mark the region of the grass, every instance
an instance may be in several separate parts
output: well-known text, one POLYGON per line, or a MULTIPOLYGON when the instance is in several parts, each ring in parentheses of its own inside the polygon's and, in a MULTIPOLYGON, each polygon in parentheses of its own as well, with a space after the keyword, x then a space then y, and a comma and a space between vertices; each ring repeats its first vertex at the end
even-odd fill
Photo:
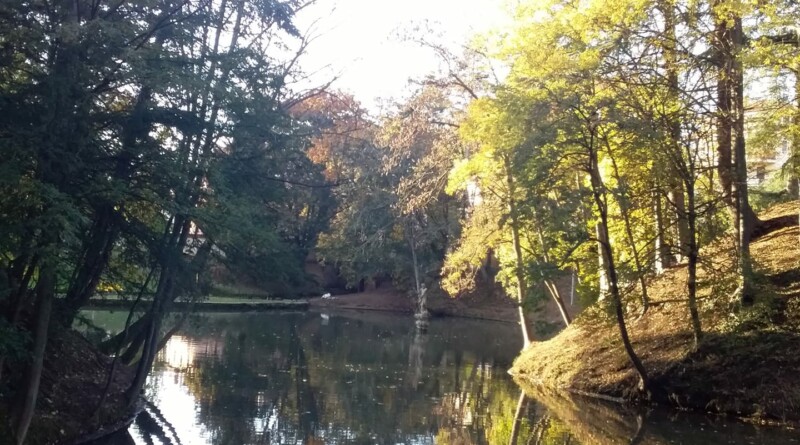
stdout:
MULTIPOLYGON (((751 247, 760 292, 754 306, 740 309, 732 292, 732 241, 722 239, 704 249, 702 255, 706 260, 699 270, 700 289, 697 296, 705 338, 696 350, 693 345, 688 308, 686 304, 686 267, 675 267, 649 280, 648 289, 653 302, 671 301, 651 308, 645 316, 638 319, 637 294, 627 295, 628 325, 634 348, 643 361, 653 383, 652 400, 680 407, 727 413, 767 422, 800 422, 800 270, 800 229, 796 225, 774 231, 754 241, 751 247)), ((589 308, 568 328, 551 340, 532 344, 515 362, 512 372, 525 383, 632 400, 641 396, 636 389, 637 377, 624 352, 616 325, 600 303, 589 308)), ((764 219, 799 213, 800 202, 774 205, 759 216, 764 219)))

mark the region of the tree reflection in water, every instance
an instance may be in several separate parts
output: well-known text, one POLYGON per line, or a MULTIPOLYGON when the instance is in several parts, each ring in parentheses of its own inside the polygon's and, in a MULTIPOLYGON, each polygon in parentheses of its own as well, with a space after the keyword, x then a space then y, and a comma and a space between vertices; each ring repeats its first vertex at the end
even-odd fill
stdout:
POLYGON ((125 436, 113 439, 120 444, 230 444, 439 444, 448 445, 503 444, 529 445, 728 444, 764 443, 799 444, 797 438, 778 432, 727 422, 654 411, 642 412, 580 399, 571 399, 527 387, 525 397, 506 372, 519 348, 516 326, 468 320, 432 320, 427 333, 417 332, 412 319, 371 313, 333 314, 326 319, 314 313, 269 313, 265 314, 218 314, 204 316, 174 337, 158 357, 155 371, 148 383, 148 398, 153 402, 125 436))
MULTIPOLYGON (((373 314, 333 315, 327 321, 315 314, 212 315, 189 327, 173 339, 157 361, 156 370, 148 386, 148 394, 166 418, 185 417, 174 422, 184 424, 186 416, 194 416, 197 437, 180 437, 187 441, 220 444, 275 443, 349 443, 434 443, 441 434, 462 437, 464 443, 488 443, 498 415, 488 410, 508 404, 498 399, 514 398, 518 391, 505 373, 518 347, 513 326, 480 322, 434 321, 426 334, 414 329, 413 320, 373 314), (177 384, 190 394, 195 407, 176 407, 168 395, 177 384)), ((177 439, 139 423, 131 430, 140 443, 166 443, 164 438, 177 439)))

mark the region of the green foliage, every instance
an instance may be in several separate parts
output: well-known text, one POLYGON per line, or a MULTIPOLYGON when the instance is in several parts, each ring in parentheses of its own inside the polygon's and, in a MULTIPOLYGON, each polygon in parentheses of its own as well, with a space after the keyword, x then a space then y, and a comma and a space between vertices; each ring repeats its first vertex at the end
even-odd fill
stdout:
POLYGON ((218 244, 212 252, 236 274, 252 275, 257 282, 283 281, 287 286, 304 284, 303 261, 324 223, 329 195, 307 187, 324 181, 305 155, 307 127, 291 117, 280 102, 288 97, 285 80, 294 73, 276 57, 281 47, 300 35, 291 20, 299 1, 247 0, 218 4, 203 2, 176 3, 139 0, 104 12, 87 4, 75 11, 60 5, 52 8, 43 2, 6 2, 3 6, 2 56, 7 62, 0 71, 0 192, 0 228, 7 235, 0 240, 0 250, 7 255, 1 266, 10 272, 15 261, 23 272, 32 259, 56 256, 64 273, 61 286, 72 300, 74 291, 97 282, 109 289, 131 292, 141 285, 152 266, 161 270, 183 252, 176 239, 203 236, 203 242, 218 244), (222 27, 232 34, 221 36, 222 27))

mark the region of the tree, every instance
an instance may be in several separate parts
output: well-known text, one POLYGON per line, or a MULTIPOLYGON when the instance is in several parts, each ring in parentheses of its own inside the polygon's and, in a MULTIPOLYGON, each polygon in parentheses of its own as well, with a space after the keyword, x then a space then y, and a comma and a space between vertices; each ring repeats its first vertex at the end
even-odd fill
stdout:
POLYGON ((337 265, 351 286, 365 279, 371 279, 384 272, 401 286, 412 290, 420 313, 425 313, 426 290, 435 287, 435 278, 449 242, 455 235, 459 203, 444 193, 448 172, 455 152, 461 149, 451 125, 447 125, 448 99, 432 88, 423 88, 405 103, 397 104, 395 111, 378 124, 348 122, 363 113, 347 113, 342 124, 333 126, 354 129, 332 133, 332 137, 324 136, 314 153, 326 154, 319 158, 328 165, 338 167, 334 175, 345 183, 336 188, 338 211, 331 224, 331 230, 321 237, 319 247, 324 259, 337 265), (359 244, 353 246, 354 238, 359 244))
POLYGON ((177 298, 196 299, 204 292, 201 276, 211 257, 243 270, 246 258, 260 269, 279 253, 285 261, 274 261, 272 270, 287 286, 304 284, 303 255, 315 241, 325 211, 320 209, 327 196, 307 192, 323 179, 306 156, 308 125, 292 118, 284 101, 297 102, 285 89, 290 78, 296 74, 296 57, 285 60, 274 57, 287 41, 300 37, 291 17, 303 2, 231 0, 217 3, 161 0, 131 2, 108 7, 95 3, 10 2, 4 6, 0 26, 3 31, 0 81, 0 151, 4 159, 0 173, 0 211, 5 237, 0 241, 1 301, 4 318, 14 330, 35 332, 29 378, 19 389, 21 403, 15 413, 17 442, 23 442, 34 409, 47 337, 69 325, 103 281, 116 283, 119 290, 142 289, 152 292, 147 311, 111 344, 127 348, 120 357, 131 361, 138 356, 137 374, 127 394, 136 399, 158 348, 163 344, 163 317, 177 298), (140 281, 130 286, 121 278, 140 281))

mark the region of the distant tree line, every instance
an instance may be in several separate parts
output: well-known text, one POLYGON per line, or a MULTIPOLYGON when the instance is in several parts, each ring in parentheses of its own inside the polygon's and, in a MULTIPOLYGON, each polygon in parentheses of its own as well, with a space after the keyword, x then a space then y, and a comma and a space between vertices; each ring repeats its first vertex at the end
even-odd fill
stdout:
POLYGON ((492 275, 519 304, 522 333, 526 344, 530 341, 523 305, 536 298, 551 299, 560 309, 567 326, 571 321, 557 282, 573 273, 585 303, 601 302, 618 326, 623 346, 646 391, 648 375, 629 339, 626 317, 632 312, 642 316, 655 303, 648 292, 649 280, 673 266, 686 266, 685 288, 675 291, 686 304, 695 346, 704 338, 697 293, 710 290, 732 296, 730 311, 747 310, 760 295, 749 247, 752 240, 770 231, 798 223, 796 216, 772 221, 759 221, 753 206, 772 200, 797 199, 800 120, 800 40, 795 25, 800 13, 796 4, 780 1, 754 4, 732 1, 595 0, 575 3, 554 0, 518 3, 511 26, 475 40, 460 54, 423 38, 418 41, 440 56, 441 71, 417 82, 417 90, 369 125, 357 126, 360 143, 329 151, 328 167, 352 179, 351 186, 334 191, 348 194, 318 246, 323 257, 341 266, 351 282, 384 270, 406 284, 423 281, 456 296, 472 291, 493 264, 492 275), (751 190, 748 163, 762 159, 781 160, 774 177, 783 181, 751 190), (709 263, 703 247, 729 245, 730 266, 709 263), (702 264, 708 273, 701 283, 697 276, 702 264))

